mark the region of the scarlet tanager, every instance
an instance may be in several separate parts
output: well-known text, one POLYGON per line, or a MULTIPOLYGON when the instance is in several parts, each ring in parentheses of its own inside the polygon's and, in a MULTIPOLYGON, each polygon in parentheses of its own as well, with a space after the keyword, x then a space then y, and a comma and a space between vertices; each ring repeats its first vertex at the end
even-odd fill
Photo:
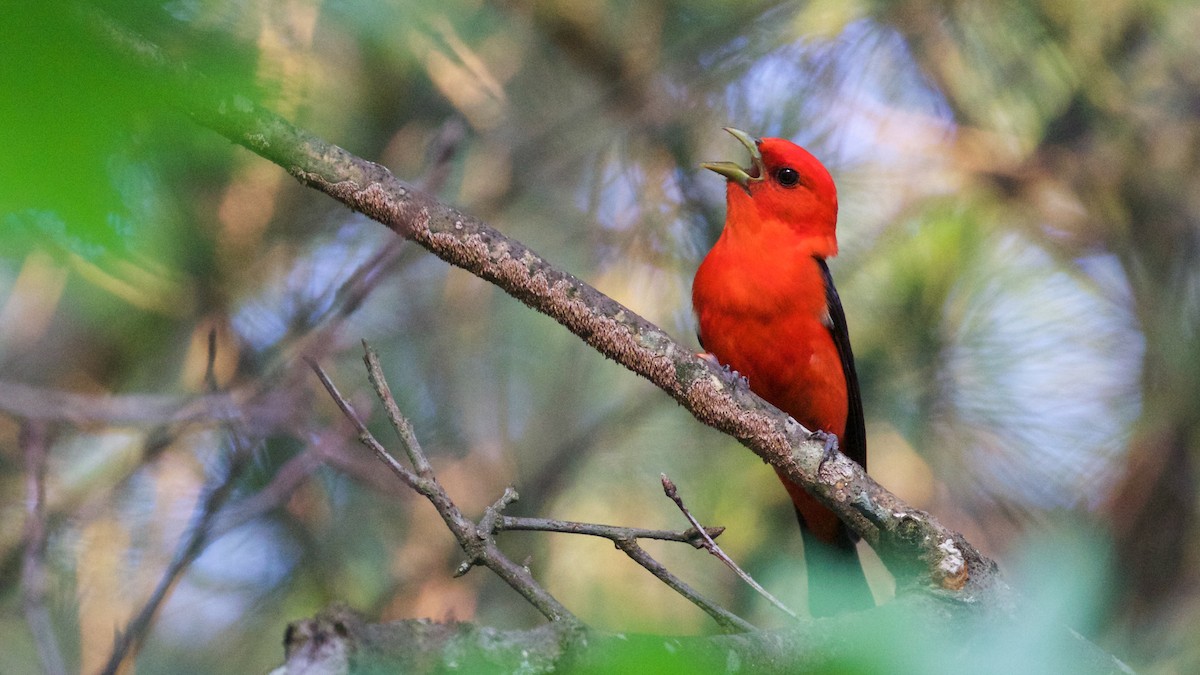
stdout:
MULTIPOLYGON (((721 235, 696 272, 692 301, 698 319, 701 347, 718 361, 747 378, 750 389, 809 429, 835 435, 842 453, 866 467, 866 441, 862 405, 843 309, 825 260, 837 254, 836 226, 837 206, 836 188, 828 171, 813 155, 792 142, 778 138, 756 139, 738 129, 726 129, 750 151, 751 165, 746 169, 733 162, 714 162, 701 165, 726 178, 727 217, 721 235)), ((809 583, 809 606, 814 617, 875 606, 857 557, 856 536, 828 508, 780 474, 800 521, 809 583)))

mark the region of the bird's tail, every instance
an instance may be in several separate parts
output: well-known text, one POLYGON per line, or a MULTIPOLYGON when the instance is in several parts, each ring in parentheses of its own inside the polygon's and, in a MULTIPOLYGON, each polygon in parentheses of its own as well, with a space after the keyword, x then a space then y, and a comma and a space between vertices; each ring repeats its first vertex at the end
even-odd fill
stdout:
POLYGON ((857 554, 856 537, 836 515, 798 485, 779 474, 780 478, 788 492, 795 507, 802 534, 808 579, 810 613, 815 617, 827 616, 874 607, 875 603, 857 554))
POLYGON ((874 608, 875 602, 861 565, 853 536, 847 527, 840 523, 838 537, 832 542, 821 541, 812 530, 805 526, 802 521, 801 525, 808 582, 808 602, 811 614, 815 617, 830 616, 845 612, 874 608))

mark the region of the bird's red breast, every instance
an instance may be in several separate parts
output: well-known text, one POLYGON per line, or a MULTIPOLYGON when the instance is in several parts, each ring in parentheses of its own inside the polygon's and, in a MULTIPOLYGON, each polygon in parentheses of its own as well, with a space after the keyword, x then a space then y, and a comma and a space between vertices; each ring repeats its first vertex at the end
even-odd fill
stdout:
MULTIPOLYGON (((831 306, 830 297, 836 299, 823 259, 837 254, 836 234, 837 200, 833 178, 814 156, 788 140, 775 138, 753 139, 743 133, 731 130, 751 151, 753 165, 746 170, 727 162, 704 165, 727 177, 727 219, 720 238, 700 266, 692 286, 702 348, 748 379, 750 389, 788 414, 810 430, 821 430, 838 436, 844 452, 865 465, 865 448, 846 448, 847 422, 858 395, 846 339, 844 350, 839 345, 839 330, 844 339, 845 327, 840 305, 831 306)), ((805 524, 824 542, 838 538, 840 524, 836 517, 797 485, 783 481, 805 524)))

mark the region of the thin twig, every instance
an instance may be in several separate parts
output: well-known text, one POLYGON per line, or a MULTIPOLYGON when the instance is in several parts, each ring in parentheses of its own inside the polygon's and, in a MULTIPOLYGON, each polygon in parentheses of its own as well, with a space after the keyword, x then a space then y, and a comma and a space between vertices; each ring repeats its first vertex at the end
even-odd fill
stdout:
POLYGON ((374 437, 346 399, 340 392, 322 368, 314 361, 310 359, 305 360, 314 371, 324 387, 344 415, 355 428, 358 433, 359 441, 365 445, 399 477, 407 486, 428 497, 426 493, 429 489, 421 478, 397 461, 374 437))
POLYGON ((233 487, 248 462, 243 458, 248 455, 239 439, 231 437, 233 448, 228 467, 218 481, 212 481, 205 487, 206 493, 197 505, 192 522, 180 543, 173 558, 149 598, 136 616, 117 637, 113 652, 108 663, 102 672, 108 675, 116 674, 126 659, 138 653, 162 604, 172 591, 182 575, 199 556, 211 541, 209 535, 216 516, 233 492, 233 487))
MULTIPOLYGON (((468 557, 463 565, 468 569, 477 565, 485 566, 496 574, 550 620, 572 628, 583 626, 582 622, 538 583, 527 569, 508 558, 498 547, 490 531, 466 518, 431 472, 426 476, 418 475, 402 465, 378 442, 319 365, 310 360, 309 364, 343 413, 358 431, 360 440, 404 482, 431 502, 468 557)), ((414 458, 414 465, 428 466, 428 461, 415 437, 407 437, 402 434, 401 439, 409 456, 414 458)), ((508 492, 490 509, 484 520, 492 520, 498 517, 499 510, 516 498, 516 491, 508 492)), ((386 406, 391 395, 382 374, 378 374, 381 385, 378 390, 386 406)), ((363 343, 368 362, 377 359, 370 347, 363 343)))
POLYGON ((746 632, 757 630, 753 625, 702 596, 647 553, 638 543, 635 538, 614 540, 615 545, 640 565, 649 571, 671 588, 707 613, 727 632, 746 632))
MULTIPOLYGON (((308 362, 332 398, 358 432, 360 441, 370 449, 408 485, 431 501, 469 557, 456 570, 455 576, 460 576, 476 565, 484 565, 496 572, 527 598, 536 593, 553 600, 532 578, 524 567, 517 565, 496 549, 493 537, 495 532, 506 529, 540 529, 587 534, 609 538, 616 546, 665 583, 709 614, 727 631, 754 630, 752 625, 706 599, 651 557, 635 540, 643 534, 651 538, 685 541, 698 547, 698 540, 721 534, 721 527, 703 534, 621 529, 608 526, 517 518, 501 515, 502 510, 518 498, 516 491, 509 487, 497 502, 487 509, 479 524, 475 525, 465 518, 438 483, 408 421, 400 412, 380 367, 377 354, 364 340, 364 358, 372 384, 388 411, 388 416, 414 466, 424 467, 427 475, 418 475, 402 465, 380 444, 320 366, 313 361, 308 362), (497 570, 496 565, 519 578, 516 583, 497 570), (500 557, 493 561, 491 551, 500 557), (532 586, 525 586, 525 577, 532 586)), ((534 603, 547 617, 553 619, 538 603, 534 603)))
POLYGON ((495 520, 494 531, 542 531, 595 536, 611 540, 615 546, 674 590, 707 613, 727 632, 743 632, 755 629, 753 625, 704 597, 668 570, 637 543, 637 539, 650 539, 688 543, 697 548, 706 548, 705 541, 710 541, 721 534, 725 528, 717 527, 705 528, 702 533, 694 528, 683 531, 654 530, 548 519, 502 516, 495 520))
POLYGON ((721 561, 746 583, 778 609, 794 619, 799 619, 798 615, 765 589, 729 557, 712 538, 708 536, 706 531, 691 513, 684 504, 673 481, 665 474, 660 474, 665 494, 674 502, 692 526, 695 531, 701 533, 701 546, 721 561))
POLYGON ((485 510, 484 514, 479 523, 480 536, 491 536, 496 530, 496 523, 502 516, 503 510, 519 499, 519 495, 514 487, 508 486, 504 491, 500 498, 485 510))
POLYGON ((334 294, 336 301, 332 305, 328 316, 322 318, 326 325, 319 331, 313 331, 319 336, 321 332, 328 332, 330 328, 357 310, 398 262, 405 251, 406 240, 399 238, 391 238, 381 245, 375 253, 356 268, 336 290, 334 294))
POLYGON ((215 364, 217 349, 217 333, 215 327, 211 327, 207 336, 207 354, 204 380, 210 393, 214 393, 218 391, 215 373, 215 364))
POLYGON ((427 478, 432 476, 432 468, 423 453, 419 452, 419 445, 416 439, 414 430, 409 420, 402 415, 382 372, 377 354, 364 339, 364 362, 367 368, 369 379, 377 395, 382 402, 389 420, 418 475, 427 478))
POLYGON ((25 465, 26 495, 25 547, 22 563, 22 605, 27 625, 33 637, 43 672, 49 675, 58 675, 67 673, 62 651, 54 630, 46 600, 48 592, 48 577, 45 560, 47 537, 45 478, 48 449, 48 425, 43 421, 27 421, 22 422, 19 438, 25 465))
MULTIPOLYGON (((551 519, 508 516, 503 516, 496 521, 495 531, 541 531, 594 536, 612 540, 632 538, 637 539, 649 539, 687 543, 697 548, 703 548, 701 536, 695 529, 680 531, 662 530, 617 526, 551 519)), ((725 527, 707 527, 704 532, 710 537, 715 538, 724 532, 725 527)))
MULTIPOLYGON (((381 245, 377 251, 353 271, 335 292, 336 301, 333 305, 336 310, 336 316, 328 319, 329 324, 344 318, 357 310, 376 287, 381 279, 385 278, 399 262, 406 249, 407 240, 400 238, 391 238, 381 245)), ((462 121, 455 118, 445 121, 432 141, 429 152, 429 165, 418 184, 423 191, 433 193, 440 191, 450 173, 451 164, 459 151, 466 132, 462 121)))

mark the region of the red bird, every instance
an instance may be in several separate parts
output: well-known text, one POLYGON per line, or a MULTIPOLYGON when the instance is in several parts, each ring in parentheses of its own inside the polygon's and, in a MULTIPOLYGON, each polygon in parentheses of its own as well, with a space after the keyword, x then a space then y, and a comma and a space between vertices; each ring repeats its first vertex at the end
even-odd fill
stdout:
MULTIPOLYGON (((698 318, 701 345, 710 355, 747 378, 750 389, 808 428, 836 436, 843 453, 866 468, 866 442, 863 412, 843 308, 824 259, 837 255, 836 225, 837 201, 835 184, 826 168, 806 150, 783 138, 756 139, 742 131, 727 128, 751 153, 751 166, 744 169, 731 161, 702 164, 726 178, 727 216, 723 232, 696 272, 693 289, 693 305, 698 318)), ((857 556, 855 536, 838 517, 800 487, 781 476, 801 523, 809 585, 809 605, 814 617, 875 606, 857 556)))

